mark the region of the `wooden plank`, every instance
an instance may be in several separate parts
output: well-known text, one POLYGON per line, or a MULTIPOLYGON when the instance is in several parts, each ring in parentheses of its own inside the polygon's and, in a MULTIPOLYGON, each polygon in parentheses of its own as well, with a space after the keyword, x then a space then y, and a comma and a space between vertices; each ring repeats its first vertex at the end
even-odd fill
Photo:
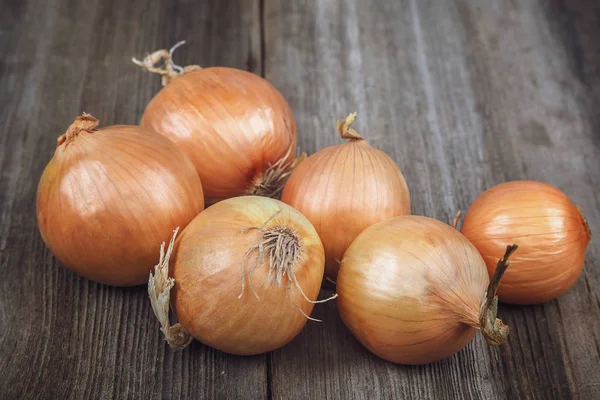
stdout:
MULTIPOLYGON (((547 181, 566 191, 584 210, 592 228, 599 225, 600 154, 597 103, 600 84, 598 76, 600 27, 597 7, 592 1, 552 2, 518 0, 495 2, 460 0, 452 2, 423 2, 415 0, 362 2, 357 0, 303 1, 265 0, 265 76, 279 88, 290 102, 298 122, 299 144, 308 153, 339 141, 333 123, 351 111, 358 111, 357 129, 375 145, 393 156, 405 174, 413 201, 413 213, 450 221, 457 209, 465 209, 481 190, 506 180, 533 179, 547 181)), ((467 348, 448 360, 421 367, 396 366, 371 356, 343 327, 334 304, 316 307, 316 317, 324 319, 323 324, 310 324, 291 345, 273 353, 270 360, 273 398, 377 398, 574 398, 594 399, 600 397, 600 329, 598 242, 591 242, 584 272, 574 289, 556 301, 531 307, 500 306, 500 315, 514 330, 505 346, 490 349, 479 334, 467 348)))
POLYGON ((267 374, 265 356, 241 358, 226 355, 198 343, 183 351, 172 351, 162 339, 148 301, 145 287, 126 289, 108 287, 83 280, 56 263, 39 236, 35 220, 35 191, 40 174, 53 153, 56 139, 76 116, 84 110, 98 117, 104 125, 119 123, 133 124, 138 121, 145 105, 160 86, 159 79, 134 67, 130 59, 187 38, 189 44, 176 54, 177 62, 224 65, 261 71, 258 1, 248 1, 235 7, 225 2, 156 1, 129 1, 5 0, 0 3, 0 169, 0 372, 0 397, 4 399, 27 398, 145 398, 264 398, 267 394, 267 374))

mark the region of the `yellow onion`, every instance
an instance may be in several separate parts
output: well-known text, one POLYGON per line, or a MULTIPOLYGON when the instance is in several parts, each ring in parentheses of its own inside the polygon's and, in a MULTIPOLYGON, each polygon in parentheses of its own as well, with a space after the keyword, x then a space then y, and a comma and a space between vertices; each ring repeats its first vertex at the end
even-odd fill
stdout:
POLYGON ((392 362, 406 364, 422 364, 436 361, 453 355, 471 341, 476 331, 480 329, 490 344, 501 344, 506 340, 509 328, 496 318, 497 304, 495 290, 504 271, 508 266, 507 258, 516 249, 515 245, 508 247, 503 259, 499 261, 496 275, 489 281, 485 263, 474 246, 455 229, 438 221, 423 216, 400 216, 375 224, 361 233, 346 251, 341 264, 337 282, 338 306, 343 321, 360 342, 376 355, 392 362))
POLYGON ((259 76, 242 70, 221 67, 201 68, 197 66, 179 67, 172 63, 172 52, 181 42, 170 51, 160 50, 150 55, 143 61, 133 60, 139 65, 148 70, 162 75, 164 88, 156 94, 144 111, 140 124, 164 135, 176 143, 192 160, 202 181, 206 200, 210 203, 239 195, 262 195, 272 197, 277 196, 295 163, 294 155, 296 151, 296 125, 290 107, 275 87, 259 76), (164 61, 164 69, 154 67, 160 61, 164 61))
POLYGON ((249 355, 263 353, 283 346, 295 337, 306 323, 317 297, 323 277, 324 265, 323 247, 316 231, 307 219, 296 210, 277 200, 255 196, 244 196, 222 201, 208 208, 194 219, 174 242, 176 231, 166 252, 161 251, 160 261, 149 281, 149 292, 154 311, 162 326, 162 330, 172 347, 185 347, 193 337, 208 345, 225 352, 240 355, 249 355), (179 322, 171 327, 169 321, 169 297, 179 322))
POLYGON ((350 126, 356 117, 356 113, 352 113, 343 121, 338 121, 337 128, 343 139, 348 139, 346 143, 327 147, 312 155, 298 166, 291 175, 282 194, 282 200, 299 210, 312 222, 320 236, 325 249, 326 261, 326 275, 332 279, 336 278, 342 256, 355 237, 366 228, 385 219, 410 213, 410 199, 408 189, 402 173, 392 159, 383 152, 372 147, 350 126))
POLYGON ((118 125, 97 129, 99 121, 87 114, 78 118, 58 140, 56 151, 44 171, 39 183, 37 195, 37 217, 39 229, 46 244, 62 264, 86 278, 106 284, 125 286, 143 284, 156 261, 157 244, 169 237, 174 227, 187 225, 204 207, 202 186, 193 166, 184 154, 170 141, 157 133, 135 126, 118 125))
POLYGON ((532 304, 541 303, 558 297, 571 288, 577 280, 583 268, 587 245, 591 237, 591 233, 584 217, 579 210, 562 191, 551 185, 545 183, 532 181, 515 181, 497 185, 481 194, 467 210, 461 231, 477 248, 486 262, 490 275, 493 271, 493 260, 502 254, 503 243, 518 241, 521 250, 511 261, 512 267, 506 274, 498 290, 499 299, 504 302, 518 304, 532 304))

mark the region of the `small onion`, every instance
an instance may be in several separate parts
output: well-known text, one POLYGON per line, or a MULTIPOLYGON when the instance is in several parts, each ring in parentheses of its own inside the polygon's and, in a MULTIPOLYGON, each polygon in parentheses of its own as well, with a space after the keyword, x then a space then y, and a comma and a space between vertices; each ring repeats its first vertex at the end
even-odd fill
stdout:
POLYGON ((517 246, 509 246, 503 259, 498 263, 497 274, 489 281, 485 264, 475 247, 455 229, 438 221, 423 216, 404 216, 393 218, 373 225, 361 233, 347 250, 341 264, 336 287, 339 295, 338 306, 343 321, 360 342, 377 355, 392 362, 406 364, 422 364, 436 361, 453 355, 471 341, 476 331, 480 329, 490 344, 501 344, 506 340, 509 328, 496 318, 497 302, 495 291, 503 272, 508 266, 507 259, 517 246))
POLYGON ((171 58, 172 52, 181 42, 170 51, 160 50, 150 55, 143 61, 133 60, 139 65, 148 70, 162 75, 164 88, 156 94, 144 111, 140 125, 155 130, 175 142, 192 160, 202 181, 207 202, 211 203, 231 197, 250 194, 274 197, 279 194, 287 177, 297 161, 293 158, 296 150, 296 124, 289 105, 275 87, 259 76, 242 70, 220 67, 204 68, 190 66, 183 69, 173 64, 171 58), (154 68, 162 60, 165 65, 164 69, 154 68))
POLYGON ((192 336, 204 343, 225 352, 240 355, 249 355, 263 353, 283 346, 295 337, 305 324, 316 300, 323 277, 324 265, 323 247, 316 231, 307 219, 296 210, 277 200, 255 196, 245 196, 222 201, 208 208, 194 219, 174 243, 174 236, 166 253, 161 251, 160 261, 149 281, 149 292, 155 313, 169 344, 174 347, 186 347, 192 336), (169 296, 179 323, 171 327, 168 318, 169 296))
POLYGON ((87 114, 78 118, 58 140, 56 151, 44 171, 39 183, 37 195, 37 220, 43 240, 61 263, 82 276, 102 283, 123 286, 143 284, 156 261, 157 244, 168 238, 174 227, 187 225, 204 207, 202 185, 191 162, 173 143, 157 133, 135 126, 111 126, 96 130, 99 121, 87 114))
POLYGON ((520 251, 511 261, 512 267, 506 274, 498 290, 499 299, 503 302, 517 304, 537 304, 556 298, 571 288, 577 280, 583 268, 587 245, 591 237, 591 233, 584 217, 578 209, 562 191, 548 184, 534 181, 515 181, 498 185, 482 193, 469 208, 464 219, 461 231, 477 248, 486 262, 489 273, 493 272, 494 259, 501 255, 504 242, 519 241, 520 251))
POLYGON ((339 261, 348 247, 360 232, 378 222, 391 217, 410 214, 410 199, 408 189, 402 173, 392 159, 383 152, 372 147, 350 126, 356 117, 356 113, 352 113, 343 121, 338 121, 337 128, 342 138, 350 140, 345 143, 324 148, 311 156, 298 166, 291 175, 283 191, 282 200, 299 210, 313 223, 323 242, 326 258, 326 275, 332 279, 336 278, 339 267, 339 261))

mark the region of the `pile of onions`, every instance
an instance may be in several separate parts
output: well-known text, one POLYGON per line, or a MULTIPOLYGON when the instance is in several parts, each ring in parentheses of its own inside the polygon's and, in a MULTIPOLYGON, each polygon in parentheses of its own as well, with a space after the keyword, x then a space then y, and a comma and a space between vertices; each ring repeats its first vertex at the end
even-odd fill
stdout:
POLYGON ((511 261, 512 267, 506 274, 498 290, 500 301, 517 304, 530 304, 541 303, 558 297, 571 288, 577 280, 583 268, 587 245, 591 237, 591 232, 584 217, 579 210, 562 191, 548 184, 532 181, 517 181, 500 184, 486 191, 475 200, 466 213, 461 231, 477 248, 486 262, 490 275, 493 271, 494 260, 501 256, 505 242, 519 241, 520 251, 511 261))
POLYGON ((323 277, 324 265, 323 247, 315 230, 308 220, 296 210, 277 200, 255 196, 245 196, 222 201, 208 208, 194 219, 174 242, 175 234, 166 252, 162 250, 159 264, 149 282, 149 292, 155 314, 170 345, 174 347, 185 347, 193 337, 224 352, 240 355, 259 354, 281 347, 295 337, 305 324, 316 300, 323 277), (171 327, 169 321, 169 297, 179 322, 171 327))
POLYGON ((349 142, 325 148, 312 155, 296 168, 289 178, 282 195, 282 201, 298 209, 313 223, 323 242, 326 258, 326 275, 332 279, 336 278, 339 267, 339 261, 348 247, 360 232, 373 224, 391 217, 410 214, 410 199, 408 189, 402 173, 392 159, 383 152, 372 147, 350 126, 356 117, 356 113, 352 113, 343 121, 337 121, 337 128, 342 138, 349 142))
POLYGON ((495 291, 501 277, 508 266, 508 258, 517 246, 505 247, 506 253, 498 264, 497 273, 489 281, 485 263, 474 246, 462 235, 450 226, 426 217, 416 216, 403 216, 386 220, 372 226, 361 233, 347 250, 341 264, 337 282, 338 306, 343 321, 360 342, 377 355, 392 362, 406 364, 422 364, 436 361, 453 355, 471 341, 476 331, 480 329, 490 344, 501 344, 506 340, 509 328, 496 318, 497 304, 495 291))
POLYGON ((172 63, 172 51, 184 42, 180 42, 170 51, 160 50, 148 56, 143 61, 133 60, 139 65, 148 70, 162 75, 164 88, 153 98, 146 108, 140 124, 164 135, 176 143, 191 159, 202 181, 207 203, 242 195, 278 196, 289 174, 299 159, 294 158, 296 150, 296 125, 290 107, 280 93, 266 80, 249 72, 225 67, 201 68, 197 66, 179 67, 172 63), (154 67, 160 61, 164 61, 164 69, 154 67))
POLYGON ((43 240, 61 263, 82 276, 102 283, 123 286, 143 284, 156 261, 157 244, 169 238, 173 227, 187 225, 204 207, 202 185, 191 162, 172 142, 158 134, 136 126, 111 126, 96 130, 99 121, 86 114, 76 119, 64 134, 59 137, 55 153, 45 169, 39 183, 37 195, 37 220, 43 240))

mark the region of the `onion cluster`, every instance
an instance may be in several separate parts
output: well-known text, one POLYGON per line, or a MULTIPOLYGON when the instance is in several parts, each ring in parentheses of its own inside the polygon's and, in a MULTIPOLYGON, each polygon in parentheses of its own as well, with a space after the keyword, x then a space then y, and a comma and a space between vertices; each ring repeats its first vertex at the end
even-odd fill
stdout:
POLYGON ((172 62, 172 53, 181 43, 170 50, 158 50, 136 64, 163 77, 163 87, 149 103, 138 126, 116 125, 98 129, 98 120, 86 114, 77 118, 58 140, 56 151, 40 178, 37 195, 37 220, 43 240, 61 263, 82 276, 101 283, 120 286, 147 284, 152 307, 168 343, 174 348, 185 348, 193 338, 222 351, 239 355, 259 354, 279 348, 293 339, 306 324, 315 304, 335 299, 337 294, 317 301, 323 277, 336 280, 341 319, 361 343, 378 356, 395 363, 422 364, 450 357, 468 344, 479 330, 490 344, 503 344, 510 330, 496 317, 498 300, 518 304, 533 304, 555 299, 574 285, 582 270, 591 233, 582 213, 561 190, 542 182, 522 181, 499 184, 480 195, 467 211, 461 230, 424 216, 410 216, 411 200, 406 182, 396 163, 383 151, 373 148, 352 126, 356 113, 336 122, 343 143, 321 149, 308 158, 296 155, 296 124, 290 108, 281 94, 263 78, 234 68, 190 66, 182 68, 172 62), (172 324, 171 310, 179 321, 172 324))

